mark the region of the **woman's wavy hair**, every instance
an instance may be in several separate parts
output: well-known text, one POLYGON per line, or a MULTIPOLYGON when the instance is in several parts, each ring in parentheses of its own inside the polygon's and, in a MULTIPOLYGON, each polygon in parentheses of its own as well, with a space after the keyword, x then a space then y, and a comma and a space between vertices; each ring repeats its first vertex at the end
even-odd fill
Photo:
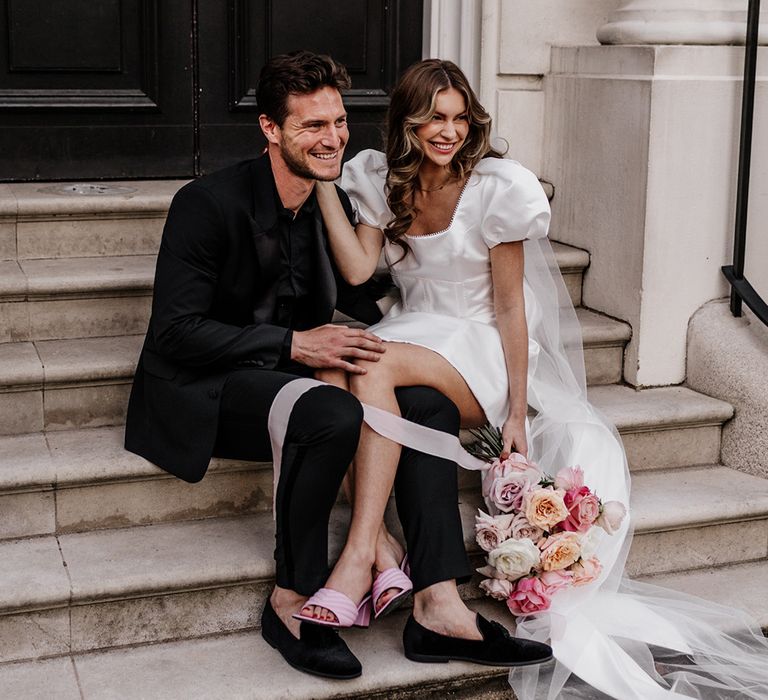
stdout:
POLYGON ((401 76, 391 95, 387 121, 387 138, 386 155, 388 167, 386 186, 389 208, 394 215, 384 232, 389 241, 400 246, 406 256, 411 249, 404 237, 418 212, 414 204, 414 197, 418 182, 417 174, 424 157, 424 151, 415 133, 416 129, 430 121, 435 112, 438 93, 452 87, 464 95, 467 107, 468 134, 462 146, 450 162, 451 174, 460 180, 468 176, 483 157, 503 157, 490 143, 491 117, 479 102, 466 77, 459 67, 449 60, 427 59, 411 65, 401 76))

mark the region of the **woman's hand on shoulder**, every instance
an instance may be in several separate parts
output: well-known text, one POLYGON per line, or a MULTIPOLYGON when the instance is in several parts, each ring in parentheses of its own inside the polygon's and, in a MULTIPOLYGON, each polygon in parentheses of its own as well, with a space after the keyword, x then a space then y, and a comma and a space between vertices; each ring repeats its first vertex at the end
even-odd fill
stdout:
POLYGON ((528 450, 525 422, 525 416, 521 417, 509 416, 505 422, 501 430, 503 446, 501 456, 502 459, 508 457, 511 453, 516 452, 521 454, 527 458, 528 450))

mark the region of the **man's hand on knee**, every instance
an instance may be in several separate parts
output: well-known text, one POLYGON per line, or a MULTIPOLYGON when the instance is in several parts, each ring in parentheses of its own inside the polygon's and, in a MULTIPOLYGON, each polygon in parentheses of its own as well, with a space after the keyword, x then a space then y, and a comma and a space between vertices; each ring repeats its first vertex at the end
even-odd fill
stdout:
POLYGON ((329 324, 305 331, 294 331, 292 336, 291 359, 307 366, 319 368, 338 368, 354 374, 365 374, 366 370, 350 362, 351 359, 362 359, 372 361, 377 361, 385 349, 383 341, 375 335, 364 330, 329 324))

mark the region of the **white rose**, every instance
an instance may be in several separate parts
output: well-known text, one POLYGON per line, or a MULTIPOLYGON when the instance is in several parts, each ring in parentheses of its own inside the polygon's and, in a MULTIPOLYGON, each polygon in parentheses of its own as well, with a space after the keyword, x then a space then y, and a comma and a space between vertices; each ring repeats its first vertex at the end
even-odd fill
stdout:
POLYGON ((591 527, 589 531, 581 537, 581 554, 582 558, 587 559, 591 558, 595 553, 603 537, 603 531, 596 527, 591 527))
POLYGON ((530 573, 531 569, 538 566, 540 562, 540 551, 530 539, 522 539, 518 540, 510 539, 504 542, 498 547, 490 552, 488 556, 488 564, 494 568, 505 578, 511 581, 516 580, 530 573))

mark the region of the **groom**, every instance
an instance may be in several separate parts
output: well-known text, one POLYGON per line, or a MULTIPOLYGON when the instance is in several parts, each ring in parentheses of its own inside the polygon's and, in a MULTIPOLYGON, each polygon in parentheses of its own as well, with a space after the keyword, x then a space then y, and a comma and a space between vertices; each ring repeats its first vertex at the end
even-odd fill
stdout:
MULTIPOLYGON (((349 133, 340 91, 350 86, 345 68, 330 58, 305 51, 273 58, 263 69, 257 91, 261 127, 269 143, 265 154, 186 184, 175 196, 169 210, 157 262, 151 319, 134 380, 127 416, 125 447, 189 482, 202 480, 212 456, 261 460, 271 457, 267 420, 274 397, 289 382, 312 375, 315 367, 362 371, 349 360, 378 358, 385 348, 379 339, 367 332, 329 324, 335 308, 368 324, 380 319, 372 288, 347 286, 335 270, 314 189, 316 180, 336 180, 349 133)), ((353 678, 361 674, 361 665, 335 630, 292 619, 310 594, 322 587, 329 573, 327 541, 329 517, 341 483, 357 447, 362 418, 361 406, 351 394, 328 385, 310 389, 295 403, 286 432, 276 496, 276 585, 262 616, 262 635, 295 668, 326 677, 353 678)), ((461 605, 455 583, 470 576, 459 519, 455 464, 404 448, 396 483, 396 499, 410 555, 415 594, 414 615, 431 629, 409 620, 417 644, 438 645, 441 656, 459 653, 447 648, 458 643, 463 658, 500 663, 543 660, 550 652, 509 637, 482 619, 468 635, 451 635, 452 606, 461 605)), ((398 398, 404 418, 456 435, 459 427, 456 407, 432 388, 415 387, 399 390, 398 398)), ((351 222, 354 216, 347 196, 338 191, 351 222)))

